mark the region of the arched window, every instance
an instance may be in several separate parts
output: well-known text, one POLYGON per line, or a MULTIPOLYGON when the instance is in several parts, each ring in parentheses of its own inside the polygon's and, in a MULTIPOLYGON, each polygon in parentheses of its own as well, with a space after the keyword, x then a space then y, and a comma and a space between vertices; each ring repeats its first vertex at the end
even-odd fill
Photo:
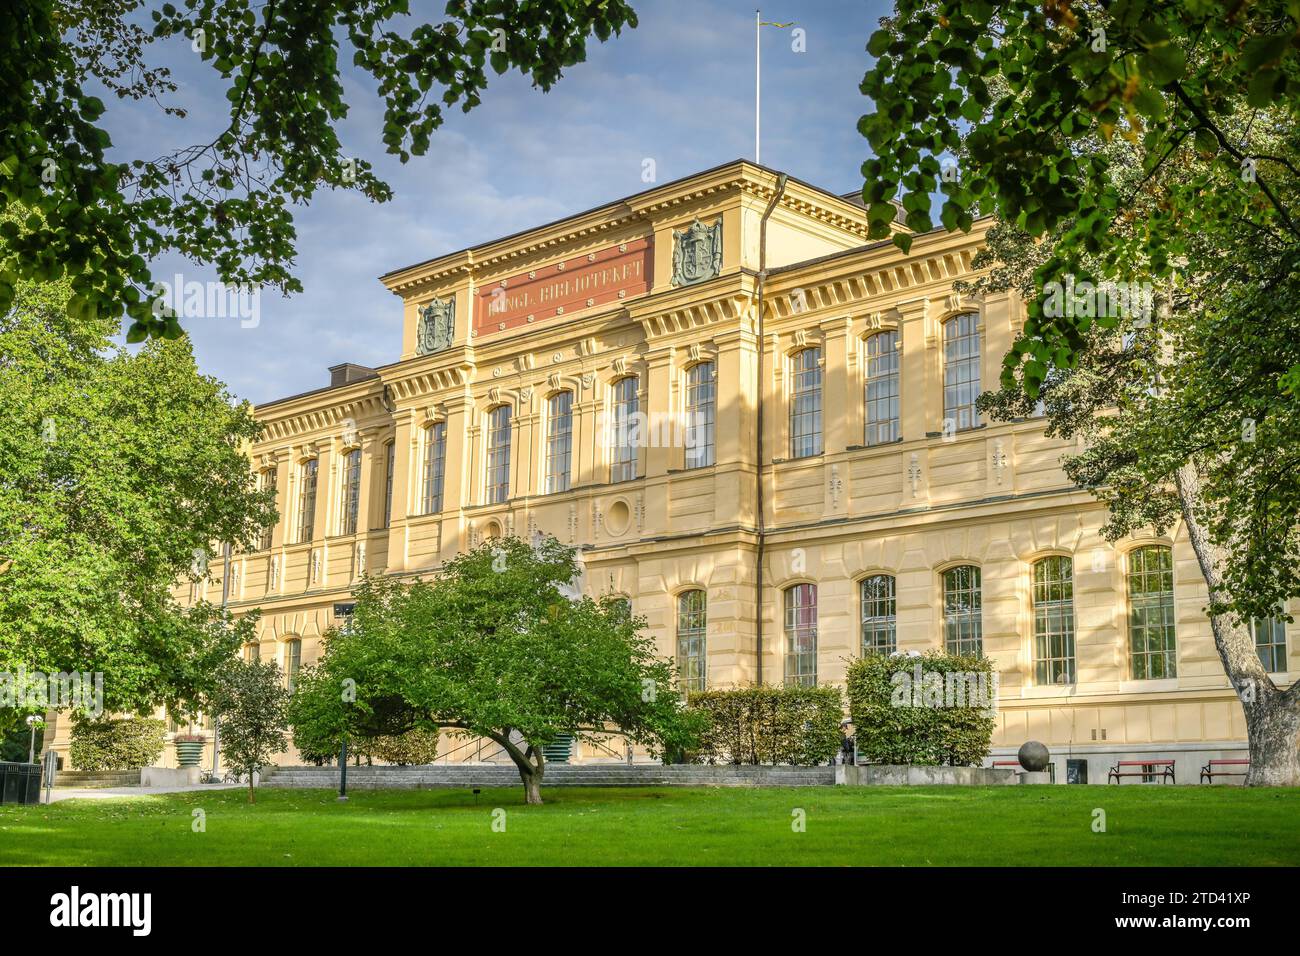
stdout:
POLYGON ((346 455, 344 461, 340 524, 339 533, 345 535, 355 534, 357 527, 361 473, 361 451, 357 448, 346 455))
POLYGON ((292 693, 294 689, 301 664, 301 640, 297 638, 292 638, 285 641, 284 656, 284 665, 287 689, 292 693))
POLYGON ((393 484, 395 461, 395 441, 390 441, 385 444, 385 494, 383 528, 391 527, 393 494, 393 484))
POLYGON ((707 607, 705 591, 696 589, 684 592, 678 597, 677 637, 677 660, 679 679, 681 689, 690 692, 705 690, 707 685, 706 664, 706 637, 707 607))
POLYGON ((790 409, 790 457, 795 459, 817 455, 822 452, 822 385, 821 348, 811 347, 798 352, 791 360, 792 372, 792 387, 790 409))
POLYGON ((784 617, 786 644, 784 678, 786 686, 815 686, 817 681, 817 587, 811 584, 799 584, 786 589, 784 593, 784 617))
POLYGON ((251 642, 244 645, 243 652, 244 660, 251 663, 260 660, 260 645, 256 642, 251 642))
POLYGON ((865 444, 871 446, 896 442, 899 437, 899 335, 896 329, 873 334, 866 342, 864 397, 865 403, 865 444))
POLYGON ((951 568, 943 573, 945 647, 949 654, 969 656, 982 656, 982 606, 981 571, 979 567, 967 565, 951 568))
POLYGON ((1073 684, 1075 680, 1075 626, 1073 596, 1072 559, 1062 556, 1051 556, 1036 562, 1033 567, 1032 597, 1034 621, 1035 683, 1041 686, 1056 684, 1073 684))
POLYGON ((425 429, 425 441, 423 467, 421 514, 434 514, 443 511, 443 492, 445 472, 446 448, 446 422, 437 422, 425 429))
POLYGON ((860 585, 862 655, 866 656, 872 654, 890 655, 896 651, 896 610, 895 577, 888 575, 874 575, 863 580, 860 585))
POLYGON ((318 459, 311 459, 301 464, 299 499, 298 542, 311 542, 314 537, 314 523, 316 504, 318 469, 318 459))
POLYGON ((1286 636, 1286 623, 1283 617, 1278 615, 1263 619, 1255 619, 1251 621, 1251 631, 1255 641, 1257 651, 1262 665, 1267 672, 1276 673, 1288 671, 1286 636))
MULTIPOLYGON (((277 469, 273 467, 262 471, 259 475, 259 490, 270 491, 274 495, 277 488, 277 469)), ((270 525, 263 531, 259 541, 259 550, 269 550, 272 546, 272 540, 274 525, 270 525)))
POLYGON ((715 462, 716 369, 713 362, 701 362, 688 369, 686 400, 687 424, 685 462, 687 468, 712 466, 715 462))
POLYGON ((976 427, 980 424, 980 416, 975 404, 981 390, 981 348, 977 313, 968 313, 952 317, 943 323, 944 363, 944 433, 976 427))
POLYGON ((569 390, 552 395, 548 402, 548 430, 546 460, 546 494, 569 491, 571 479, 570 475, 572 444, 572 408, 573 394, 569 390))
POLYGON ((485 495, 485 503, 490 504, 502 503, 508 500, 509 494, 511 443, 511 407, 504 404, 489 411, 487 429, 487 461, 485 495))
POLYGON ((1129 551, 1127 578, 1131 675, 1136 680, 1176 677, 1176 647, 1172 555, 1170 547, 1148 546, 1129 551))
POLYGON ((636 479, 638 473, 638 448, 640 441, 638 377, 628 376, 614 383, 612 390, 612 423, 613 427, 611 457, 610 483, 614 483, 636 479))

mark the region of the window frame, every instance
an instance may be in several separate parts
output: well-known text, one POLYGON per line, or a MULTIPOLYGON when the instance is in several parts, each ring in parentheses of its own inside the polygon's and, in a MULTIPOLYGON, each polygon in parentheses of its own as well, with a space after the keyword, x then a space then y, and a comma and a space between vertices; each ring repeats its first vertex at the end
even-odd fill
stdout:
POLYGON ((783 634, 785 639, 783 676, 785 686, 817 686, 818 635, 817 630, 818 606, 818 585, 808 582, 797 582, 782 589, 783 601, 783 634), (801 624, 799 613, 805 610, 805 619, 801 624), (801 646, 800 641, 806 641, 810 646, 801 646), (801 597, 811 599, 798 603, 801 597))
POLYGON ((319 487, 319 460, 311 457, 300 464, 298 500, 298 543, 309 543, 314 540, 316 503, 319 487))
POLYGON ((953 433, 977 428, 982 425, 981 415, 975 403, 981 393, 982 383, 982 337, 979 312, 964 312, 946 318, 941 325, 942 356, 943 422, 953 421, 953 433), (973 352, 969 347, 973 342, 973 352))
POLYGON ((444 510, 444 494, 446 463, 446 421, 431 422, 424 429, 424 446, 421 464, 421 502, 420 513, 424 515, 437 514, 444 510))
POLYGON ((358 526, 362 464, 361 448, 354 448, 345 453, 343 459, 343 482, 342 495, 340 503, 339 534, 344 536, 356 534, 358 526))
POLYGON ((635 480, 640 477, 639 464, 639 428, 640 396, 640 381, 638 375, 625 375, 610 383, 610 404, 612 433, 610 447, 609 483, 614 484, 635 480))
POLYGON ((707 592, 701 588, 691 588, 679 593, 677 598, 676 649, 679 691, 686 693, 700 692, 707 689, 707 592))
POLYGON ((1030 593, 1033 634, 1033 668, 1035 686, 1059 686, 1077 684, 1077 627, 1074 601, 1073 558, 1067 555, 1052 554, 1043 556, 1032 563, 1030 571, 1030 593), (1062 575, 1052 579, 1039 580, 1039 568, 1048 569, 1054 567, 1068 569, 1068 576, 1062 575), (1045 653, 1053 650, 1053 638, 1059 639, 1060 654, 1045 653), (1061 626, 1049 630, 1046 625, 1054 621, 1061 626), (1054 585, 1060 597, 1052 597, 1054 585), (1064 681, 1056 680, 1062 673, 1067 677, 1064 681))
POLYGON ((877 572, 861 578, 858 583, 860 622, 860 637, 859 650, 862 657, 873 655, 888 656, 897 651, 897 583, 895 575, 885 572, 877 572), (878 593, 883 586, 884 593, 878 593))
POLYGON ((485 432, 484 504, 502 504, 508 502, 510 495, 510 474, 513 434, 513 407, 508 404, 500 404, 488 410, 485 432))
POLYGON ((691 439, 684 451, 684 468, 689 469, 709 467, 716 463, 716 420, 717 374, 716 362, 704 359, 686 369, 685 408, 687 434, 691 439), (708 375, 707 379, 700 379, 707 368, 708 375))
POLYGON ((1133 680, 1150 680, 1177 677, 1177 651, 1175 586, 1172 547, 1161 544, 1149 544, 1130 549, 1125 556, 1126 632, 1128 645, 1129 677, 1133 680), (1167 579, 1168 588, 1135 592, 1135 583, 1143 588, 1154 578, 1159 583, 1167 579), (1160 555, 1159 560, 1167 560, 1167 566, 1151 568, 1146 563, 1153 555, 1160 555), (1160 619, 1152 624, 1149 618, 1154 611, 1160 619))
POLYGON ((983 657, 982 632, 982 569, 978 564, 964 563, 945 568, 940 574, 943 622, 943 640, 946 653, 959 656, 983 657), (953 599, 967 598, 966 606, 956 606, 953 599), (965 582, 957 581, 957 576, 970 571, 965 582))
POLYGON ((556 494, 571 491, 572 481, 573 422, 573 404, 574 396, 572 390, 561 390, 547 398, 547 432, 545 450, 545 494, 556 494), (567 406, 557 414, 556 402, 567 399, 567 406), (564 423, 564 431, 556 431, 560 422, 564 423))
POLYGON ((884 329, 868 335, 863 344, 863 382, 864 446, 875 447, 897 442, 901 436, 901 335, 898 329, 884 329), (883 406, 893 414, 888 418, 875 418, 873 412, 883 406))
POLYGON ((800 349, 789 357, 790 379, 790 393, 788 413, 789 440, 788 445, 789 459, 794 460, 816 457, 824 453, 824 377, 822 363, 823 353, 820 346, 811 345, 800 349))

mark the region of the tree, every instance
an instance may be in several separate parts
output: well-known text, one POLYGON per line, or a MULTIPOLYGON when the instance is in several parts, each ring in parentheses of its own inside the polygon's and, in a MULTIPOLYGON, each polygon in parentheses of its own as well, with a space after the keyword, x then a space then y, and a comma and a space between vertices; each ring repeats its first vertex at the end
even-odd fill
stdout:
POLYGON ((315 722, 315 729, 294 726, 314 740, 345 732, 367 737, 401 734, 413 728, 458 730, 492 739, 506 751, 519 769, 527 803, 539 804, 545 767, 543 747, 563 732, 598 738, 616 732, 656 750, 690 743, 670 663, 656 656, 652 639, 639 633, 645 622, 628 615, 617 600, 568 599, 561 592, 579 573, 574 550, 548 536, 533 547, 515 537, 489 541, 448 561, 434 579, 406 583, 393 579, 368 579, 360 586, 349 627, 329 634, 320 666, 295 692, 294 720, 315 722))
POLYGON ((272 662, 250 661, 235 657, 228 660, 221 669, 208 702, 209 710, 220 719, 220 741, 225 762, 248 779, 249 803, 255 802, 255 774, 271 762, 274 755, 286 750, 289 691, 285 689, 279 667, 272 662))
MULTIPOLYGON (((447 107, 474 108, 486 87, 488 66, 498 75, 516 67, 544 91, 584 58, 589 35, 602 41, 637 22, 632 9, 621 1, 448 0, 442 20, 411 24, 408 0, 187 0, 152 10, 152 31, 135 21, 142 0, 32 0, 0 9, 0 159, 0 211, 16 202, 37 214, 25 232, 0 223, 0 236, 10 244, 0 255, 0 314, 9 308, 16 281, 71 281, 67 312, 80 319, 132 317, 128 340, 181 335, 177 319, 154 309, 155 293, 148 261, 170 250, 216 267, 221 281, 237 286, 269 285, 289 292, 302 290, 290 271, 296 251, 292 206, 309 202, 318 188, 355 189, 373 201, 387 201, 393 194, 364 158, 345 156, 335 128, 347 114, 338 46, 346 42, 352 63, 372 77, 384 102, 383 148, 403 161, 425 154, 447 107), (231 112, 223 128, 198 131, 193 145, 162 156, 105 162, 111 140, 102 123, 107 106, 90 91, 97 83, 119 99, 167 101, 176 88, 167 69, 150 67, 146 54, 154 39, 182 42, 213 69, 225 89, 231 112)), ((166 113, 184 120, 184 110, 163 104, 166 113)))
MULTIPOLYGON (((205 601, 183 608, 171 595, 178 579, 196 580, 207 575, 207 555, 217 540, 248 548, 275 516, 271 495, 256 491, 245 447, 260 430, 246 403, 236 403, 219 382, 199 374, 187 340, 151 342, 134 355, 110 343, 113 321, 75 322, 66 315, 67 282, 20 283, 13 308, 0 314, 0 402, 6 410, 0 428, 0 604, 0 671, 102 672, 105 710, 142 712, 198 697, 217 665, 250 638, 252 621, 237 622, 205 601)), ((0 217, 13 223, 13 209, 0 217)))
POLYGON ((869 42, 877 61, 862 84, 876 105, 860 126, 878 156, 864 164, 865 198, 875 209, 903 185, 912 229, 930 229, 929 194, 942 191, 944 227, 970 229, 974 213, 999 215, 979 264, 993 268, 972 290, 1016 288, 1027 303, 1028 319, 1004 365, 1000 393, 983 401, 994 417, 1026 417, 1042 400, 1052 434, 1084 437, 1087 451, 1065 462, 1067 474, 1109 505, 1108 538, 1182 522, 1206 582, 1216 649, 1245 712, 1252 759, 1247 784, 1300 784, 1296 752, 1300 689, 1277 689, 1260 664, 1248 626, 1300 591, 1300 487, 1294 474, 1300 427, 1300 321, 1296 320, 1300 141, 1296 9, 1278 1, 1231 8, 1207 3, 926 3, 898 0, 897 13, 869 42), (1100 282, 1152 286, 1159 310, 1100 308, 1100 282), (1081 309, 1053 309, 1050 291, 1068 283, 1085 290, 1081 309), (945 176, 939 156, 945 150, 959 161, 945 176))

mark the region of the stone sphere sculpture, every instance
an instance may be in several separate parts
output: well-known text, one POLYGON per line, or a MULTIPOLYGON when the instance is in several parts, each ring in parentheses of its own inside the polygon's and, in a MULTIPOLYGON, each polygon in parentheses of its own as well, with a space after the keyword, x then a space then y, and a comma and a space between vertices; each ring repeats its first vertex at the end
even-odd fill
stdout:
POLYGON ((1047 747, 1038 741, 1028 741, 1021 746, 1017 754, 1020 765, 1028 772, 1041 772, 1045 770, 1048 764, 1050 755, 1047 747))

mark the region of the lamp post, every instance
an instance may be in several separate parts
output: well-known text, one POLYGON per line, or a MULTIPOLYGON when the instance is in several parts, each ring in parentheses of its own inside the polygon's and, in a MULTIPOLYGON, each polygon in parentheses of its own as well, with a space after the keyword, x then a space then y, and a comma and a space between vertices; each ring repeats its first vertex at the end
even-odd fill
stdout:
POLYGON ((345 730, 342 736, 340 758, 340 784, 338 802, 346 802, 348 799, 346 791, 347 761, 347 732, 345 730))
POLYGON ((35 763, 35 735, 37 727, 44 724, 44 719, 36 715, 31 715, 26 718, 26 722, 30 729, 29 758, 28 763, 35 763))

